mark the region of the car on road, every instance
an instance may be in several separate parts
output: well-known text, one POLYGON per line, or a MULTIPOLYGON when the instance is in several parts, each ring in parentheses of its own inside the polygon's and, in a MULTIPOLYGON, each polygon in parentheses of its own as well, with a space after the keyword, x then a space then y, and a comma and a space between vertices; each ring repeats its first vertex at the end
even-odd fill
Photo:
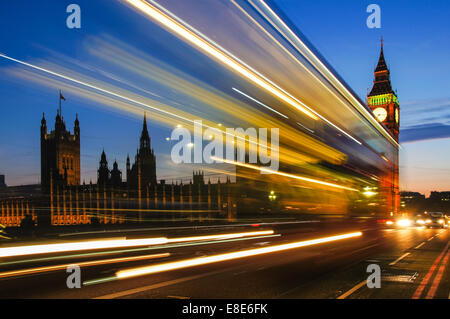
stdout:
POLYGON ((442 228, 446 227, 447 224, 448 226, 448 221, 445 215, 441 212, 430 212, 426 214, 425 222, 425 226, 428 228, 437 227, 442 228))

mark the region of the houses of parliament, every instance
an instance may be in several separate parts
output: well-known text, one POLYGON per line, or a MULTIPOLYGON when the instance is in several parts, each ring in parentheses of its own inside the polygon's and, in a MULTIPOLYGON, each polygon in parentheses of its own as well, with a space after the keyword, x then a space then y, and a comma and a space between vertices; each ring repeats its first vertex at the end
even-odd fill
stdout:
MULTIPOLYGON (((80 185, 80 125, 77 114, 74 124, 73 134, 66 128, 66 124, 59 109, 56 116, 54 130, 47 132, 47 123, 44 114, 41 123, 41 185, 43 190, 48 192, 51 186, 75 186, 80 185)), ((135 190, 139 188, 145 188, 157 184, 156 169, 156 159, 154 151, 151 147, 151 140, 148 132, 146 116, 144 113, 143 126, 140 138, 140 145, 135 156, 134 164, 132 166, 128 155, 126 165, 126 182, 123 181, 122 172, 119 170, 117 162, 113 163, 112 169, 109 168, 106 153, 102 152, 100 159, 97 177, 97 185, 103 187, 124 188, 124 187, 135 190)))
MULTIPOLYGON (((190 182, 167 185, 164 180, 157 181, 156 170, 156 157, 152 147, 145 113, 138 148, 132 165, 128 155, 126 161, 126 174, 125 181, 116 161, 109 168, 106 151, 101 152, 97 176, 97 183, 80 184, 80 123, 77 115, 74 124, 73 134, 67 129, 60 107, 56 116, 54 129, 48 132, 46 119, 44 114, 41 121, 41 177, 42 203, 38 204, 47 208, 40 214, 41 220, 40 224, 59 226, 64 225, 95 224, 113 224, 129 222, 145 222, 156 218, 165 219, 176 210, 176 218, 194 219, 193 212, 197 212, 195 218, 203 219, 213 214, 227 214, 232 220, 231 187, 228 179, 227 184, 221 185, 219 180, 217 184, 205 183, 203 172, 194 172, 190 182)), ((22 209, 17 216, 6 221, 7 225, 18 225, 26 209, 22 209)), ((14 205, 9 204, 8 209, 21 210, 14 205)), ((30 201, 30 212, 34 209, 30 201)))

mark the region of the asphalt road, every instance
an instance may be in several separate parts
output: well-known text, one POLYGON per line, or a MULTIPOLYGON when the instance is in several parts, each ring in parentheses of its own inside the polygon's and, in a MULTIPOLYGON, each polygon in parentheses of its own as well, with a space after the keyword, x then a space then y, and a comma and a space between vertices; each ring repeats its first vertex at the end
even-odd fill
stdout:
MULTIPOLYGON (((281 298, 285 299, 308 298, 430 298, 449 299, 450 281, 448 267, 450 235, 449 230, 417 228, 385 229, 368 222, 332 223, 315 222, 311 223, 284 225, 263 225, 259 227, 244 227, 240 229, 214 229, 197 233, 170 234, 176 237, 249 231, 274 230, 274 234, 255 238, 239 238, 216 241, 176 243, 169 245, 139 247, 135 249, 120 249, 8 258, 0 258, 0 276, 6 272, 48 266, 71 264, 80 264, 82 287, 69 289, 66 283, 68 275, 66 268, 25 275, 13 275, 0 278, 0 298, 173 298, 177 299, 220 298, 281 298), (115 279, 116 272, 125 269, 259 248, 332 236, 361 230, 362 236, 254 256, 167 271, 125 279, 115 279), (379 265, 381 270, 381 287, 369 289, 365 283, 369 274, 366 267, 371 264, 379 265), (145 257, 141 260, 126 260, 98 265, 89 265, 88 263, 108 259, 145 257)), ((155 237, 155 233, 133 233, 134 238, 155 237)))

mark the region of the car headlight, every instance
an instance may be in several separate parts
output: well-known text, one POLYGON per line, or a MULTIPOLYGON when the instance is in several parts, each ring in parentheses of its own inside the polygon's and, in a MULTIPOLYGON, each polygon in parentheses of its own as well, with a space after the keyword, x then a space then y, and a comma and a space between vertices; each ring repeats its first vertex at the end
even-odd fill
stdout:
POLYGON ((424 223, 425 225, 425 221, 421 219, 419 219, 418 221, 417 219, 417 224, 423 225, 424 223))
POLYGON ((397 225, 402 227, 406 227, 411 225, 411 221, 407 219, 402 219, 398 221, 397 224, 397 225))
POLYGON ((428 224, 430 224, 432 222, 431 219, 427 219, 426 222, 428 224))
POLYGON ((444 220, 443 219, 439 219, 441 220, 438 220, 439 225, 440 224, 444 224, 444 220))

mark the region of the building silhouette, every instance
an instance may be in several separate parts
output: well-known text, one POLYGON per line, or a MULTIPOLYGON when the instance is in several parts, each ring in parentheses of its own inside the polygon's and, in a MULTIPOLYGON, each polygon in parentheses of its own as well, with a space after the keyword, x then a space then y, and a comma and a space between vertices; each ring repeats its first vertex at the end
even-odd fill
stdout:
MULTIPOLYGON (((57 112, 54 130, 48 132, 46 119, 44 113, 41 122, 40 132, 41 146, 41 186, 44 191, 48 191, 51 181, 58 184, 67 185, 80 185, 80 125, 77 114, 74 123, 74 133, 72 134, 66 127, 65 121, 61 114, 61 107, 57 112)), ((62 95, 59 96, 61 100, 62 95)))
POLYGON ((6 184, 5 181, 5 175, 0 175, 0 188, 4 188, 8 186, 6 184))
POLYGON ((104 187, 108 187, 119 188, 123 186, 122 176, 122 172, 118 169, 118 165, 116 161, 114 162, 112 170, 109 170, 108 163, 106 156, 105 151, 103 150, 99 164, 97 183, 98 186, 104 187))
POLYGON ((193 184, 196 185, 205 185, 204 174, 204 172, 200 170, 198 171, 194 171, 193 174, 193 184))
POLYGON ((136 153, 134 163, 131 167, 129 155, 127 156, 126 167, 126 179, 128 188, 133 189, 144 189, 150 186, 154 186, 157 184, 156 169, 156 159, 154 151, 151 147, 151 142, 147 127, 146 115, 144 113, 143 127, 140 139, 140 146, 136 153))

